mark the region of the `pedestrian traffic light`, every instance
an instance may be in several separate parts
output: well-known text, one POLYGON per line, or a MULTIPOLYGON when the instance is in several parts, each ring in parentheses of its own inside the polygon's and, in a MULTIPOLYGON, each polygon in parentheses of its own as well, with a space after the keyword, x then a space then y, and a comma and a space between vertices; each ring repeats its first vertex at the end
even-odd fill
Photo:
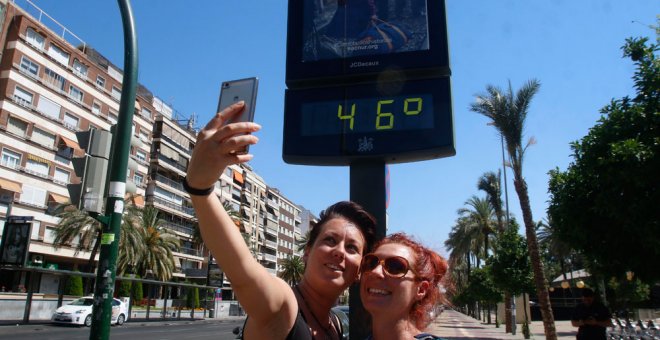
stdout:
POLYGON ((76 136, 80 147, 86 151, 85 157, 75 158, 72 159, 73 168, 77 176, 81 178, 81 182, 77 184, 71 184, 67 185, 71 201, 77 208, 89 212, 102 213, 104 206, 104 197, 108 167, 109 159, 111 148, 112 134, 108 131, 97 129, 91 129, 87 131, 76 132, 76 136))

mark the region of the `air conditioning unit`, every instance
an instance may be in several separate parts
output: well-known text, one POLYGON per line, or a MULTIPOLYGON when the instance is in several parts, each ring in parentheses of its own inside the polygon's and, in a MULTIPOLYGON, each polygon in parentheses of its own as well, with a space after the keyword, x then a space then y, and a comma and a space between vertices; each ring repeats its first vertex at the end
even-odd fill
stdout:
POLYGON ((31 256, 31 262, 34 264, 43 264, 44 258, 43 260, 43 255, 37 254, 35 254, 31 256))

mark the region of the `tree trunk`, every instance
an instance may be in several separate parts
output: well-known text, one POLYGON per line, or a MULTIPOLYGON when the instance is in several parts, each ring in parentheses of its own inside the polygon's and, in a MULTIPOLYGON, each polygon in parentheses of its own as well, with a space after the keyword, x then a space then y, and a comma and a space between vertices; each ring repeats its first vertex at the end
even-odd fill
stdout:
POLYGON ((519 199, 524 221, 527 240, 528 250, 530 257, 534 275, 534 280, 543 320, 546 339, 551 340, 556 340, 557 337, 553 313, 550 304, 548 289, 543 269, 543 265, 541 261, 535 227, 533 220, 526 183, 522 177, 522 173, 514 171, 515 178, 514 184, 519 199))
MULTIPOLYGON (((96 255, 100 246, 102 236, 102 232, 100 230, 97 235, 95 243, 91 252, 90 257, 88 261, 88 268, 90 273, 95 273, 95 266, 94 264, 96 255)), ((93 278, 86 278, 85 281, 84 294, 87 295, 94 289, 91 285, 93 278)))
POLYGON ((512 333, 512 325, 511 298, 511 293, 507 292, 506 291, 504 296, 505 314, 505 332, 508 333, 512 333))

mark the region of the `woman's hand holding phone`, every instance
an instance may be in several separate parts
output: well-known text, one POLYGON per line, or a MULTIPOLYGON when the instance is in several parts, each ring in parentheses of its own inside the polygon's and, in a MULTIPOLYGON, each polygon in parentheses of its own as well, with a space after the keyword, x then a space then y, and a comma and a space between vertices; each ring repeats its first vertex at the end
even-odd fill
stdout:
POLYGON ((242 101, 231 105, 215 115, 199 133, 187 171, 187 181, 190 186, 199 189, 212 187, 218 180, 223 170, 229 165, 247 162, 252 159, 253 155, 239 153, 247 146, 258 143, 258 138, 251 134, 261 129, 261 125, 251 122, 226 123, 239 115, 244 109, 245 105, 242 101))

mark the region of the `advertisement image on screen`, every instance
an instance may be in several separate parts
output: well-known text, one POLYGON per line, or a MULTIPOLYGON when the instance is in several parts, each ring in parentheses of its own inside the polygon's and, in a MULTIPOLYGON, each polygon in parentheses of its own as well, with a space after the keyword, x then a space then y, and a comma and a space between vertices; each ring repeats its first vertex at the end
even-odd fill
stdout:
POLYGON ((0 264, 6 264, 20 266, 24 265, 26 258, 30 236, 30 223, 8 223, 5 224, 0 251, 0 264))
POLYGON ((427 14, 427 0, 305 0, 302 49, 302 62, 310 62, 331 59, 342 59, 363 56, 369 56, 403 52, 421 51, 429 49, 429 26, 427 14))

